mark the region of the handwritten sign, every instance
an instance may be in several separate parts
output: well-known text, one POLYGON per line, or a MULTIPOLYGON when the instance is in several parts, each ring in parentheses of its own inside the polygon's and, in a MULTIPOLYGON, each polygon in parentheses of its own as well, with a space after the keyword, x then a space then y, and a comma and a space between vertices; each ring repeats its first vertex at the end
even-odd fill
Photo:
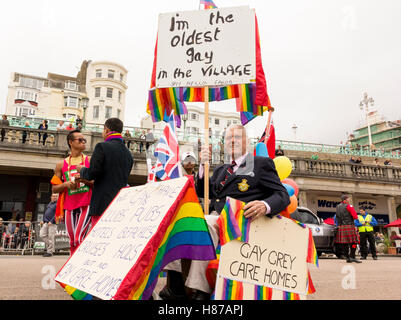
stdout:
POLYGON ((168 13, 159 14, 157 63, 156 72, 156 87, 185 87, 220 86, 232 84, 248 83, 256 78, 255 55, 255 13, 248 6, 168 13))
MULTIPOLYGON (((248 243, 235 240, 222 246, 220 258, 217 283, 216 288, 216 296, 220 296, 220 292, 222 289, 222 277, 251 284, 273 288, 288 292, 292 292, 305 295, 307 292, 307 265, 306 261, 307 255, 309 230, 301 227, 292 221, 283 217, 283 219, 262 217, 256 220, 251 224, 248 243)), ((253 292, 249 292, 249 298, 252 299, 253 292)), ((247 299, 246 295, 247 291, 244 291, 244 299, 247 299)))
POLYGON ((94 227, 89 233, 77 250, 58 273, 55 280, 73 287, 105 300, 109 300, 113 297, 122 281, 130 269, 134 266, 144 247, 156 232, 163 218, 172 205, 187 182, 186 177, 158 183, 154 183, 136 187, 122 189, 94 227))

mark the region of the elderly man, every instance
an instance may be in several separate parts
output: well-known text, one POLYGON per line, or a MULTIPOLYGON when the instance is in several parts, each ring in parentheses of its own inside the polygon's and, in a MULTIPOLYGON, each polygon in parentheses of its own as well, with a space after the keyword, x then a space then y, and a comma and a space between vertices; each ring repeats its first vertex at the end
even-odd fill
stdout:
MULTIPOLYGON (((214 169, 213 176, 209 179, 210 201, 210 215, 205 216, 214 245, 217 247, 219 239, 219 228, 217 222, 219 215, 224 207, 227 196, 246 202, 244 214, 245 218, 254 219, 265 215, 271 218, 285 209, 290 203, 289 195, 280 181, 273 161, 269 158, 254 156, 247 151, 248 140, 245 128, 240 125, 231 125, 226 132, 224 149, 231 159, 229 164, 223 164, 214 169)), ((205 272, 209 261, 198 261, 192 260, 185 286, 195 290, 192 299, 197 300, 208 300, 212 291, 207 281, 205 272)), ((183 296, 183 290, 175 273, 173 281, 169 281, 170 286, 163 289, 160 295, 165 300, 183 296)), ((197 189, 198 196, 202 197, 204 192, 203 163, 210 160, 210 152, 208 146, 203 146, 201 153, 201 164, 199 170, 197 189)), ((180 271, 180 268, 172 268, 169 270, 180 271)))

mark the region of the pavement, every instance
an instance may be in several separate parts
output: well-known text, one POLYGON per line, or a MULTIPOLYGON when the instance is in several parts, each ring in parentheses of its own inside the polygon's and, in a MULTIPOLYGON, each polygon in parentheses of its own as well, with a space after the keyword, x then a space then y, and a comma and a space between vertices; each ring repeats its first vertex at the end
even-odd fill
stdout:
MULTIPOLYGON (((315 294, 308 296, 308 300, 401 300, 401 256, 396 257, 382 256, 376 261, 369 257, 360 264, 350 263, 334 258, 323 257, 319 259, 319 268, 310 265, 311 276, 316 290, 315 294)), ((0 255, 0 300, 71 300, 70 296, 53 280, 55 275, 68 259, 68 255, 55 256, 48 258, 40 256, 20 256, 0 255)), ((156 288, 156 293, 165 285, 166 278, 159 278, 159 282, 156 288)))

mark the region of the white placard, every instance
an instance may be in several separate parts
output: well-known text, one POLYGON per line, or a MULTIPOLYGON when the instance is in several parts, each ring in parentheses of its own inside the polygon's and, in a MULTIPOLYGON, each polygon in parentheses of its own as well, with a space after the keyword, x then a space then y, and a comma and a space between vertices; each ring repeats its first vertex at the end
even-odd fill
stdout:
POLYGON ((221 86, 232 84, 248 83, 256 79, 255 52, 255 13, 247 6, 235 7, 181 12, 165 13, 159 15, 157 60, 156 73, 156 87, 188 87, 221 86))
POLYGON ((58 273, 56 280, 63 283, 105 300, 110 300, 116 292, 123 279, 136 262, 142 251, 157 230, 161 222, 175 201, 189 179, 184 177, 161 182, 148 184, 136 187, 122 189, 94 227, 89 233, 77 250, 58 273))
MULTIPOLYGON (((251 223, 249 234, 249 242, 245 243, 237 240, 233 240, 222 246, 221 251, 216 288, 216 297, 220 297, 222 290, 222 277, 228 279, 235 280, 250 284, 269 287, 274 289, 306 295, 307 291, 307 257, 309 232, 307 228, 303 228, 287 218, 275 218, 261 217, 251 223)), ((253 290, 244 293, 244 300, 253 299, 253 290)))

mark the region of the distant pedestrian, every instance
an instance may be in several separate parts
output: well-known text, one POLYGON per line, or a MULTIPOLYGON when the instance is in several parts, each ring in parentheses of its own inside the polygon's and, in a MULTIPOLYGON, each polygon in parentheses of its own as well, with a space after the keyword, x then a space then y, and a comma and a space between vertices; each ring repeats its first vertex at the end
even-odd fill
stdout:
POLYGON ((60 120, 56 128, 57 131, 63 130, 65 129, 65 125, 64 120, 60 120))
POLYGON ((358 215, 358 219, 355 220, 355 224, 359 231, 360 241, 360 245, 361 259, 366 261, 368 254, 368 249, 367 242, 369 242, 369 249, 371 253, 374 260, 377 260, 377 255, 374 236, 374 226, 377 226, 377 221, 372 215, 367 213, 368 212, 360 208, 360 214, 358 215))
POLYGON ((278 149, 275 150, 275 156, 284 156, 284 150, 282 150, 280 145, 279 144, 278 149))
MULTIPOLYGON (((27 131, 23 131, 22 136, 22 143, 24 144, 26 141, 27 135, 27 131)), ((31 128, 31 127, 28 121, 26 121, 24 127, 25 128, 31 128)))
MULTIPOLYGON (((41 124, 39 125, 38 129, 41 130, 48 130, 48 122, 47 120, 43 120, 41 124)), ((43 133, 43 140, 42 142, 44 146, 46 141, 46 140, 48 136, 48 134, 47 133, 43 133)), ((38 136, 39 142, 40 144, 41 137, 41 133, 38 133, 38 136)))
POLYGON ((127 128, 126 131, 124 134, 124 141, 126 144, 128 149, 130 149, 131 140, 129 139, 132 137, 131 134, 127 128))
POLYGON ((83 122, 83 121, 80 117, 80 115, 77 115, 77 117, 75 123, 77 129, 80 124, 82 128, 83 122))
POLYGON ((388 165, 392 166, 392 163, 390 159, 386 159, 384 162, 384 165, 388 165))
POLYGON ((21 249, 25 249, 25 246, 26 244, 27 246, 31 236, 31 223, 30 221, 26 221, 23 226, 19 228, 19 235, 16 246, 20 248, 21 249))
POLYGON ((143 140, 140 142, 140 153, 142 153, 142 149, 143 150, 145 146, 144 145, 144 144, 146 142, 141 142, 147 140, 146 139, 146 132, 147 131, 143 130, 139 137, 141 139, 139 140, 143 140))
POLYGON ((71 131, 75 130, 71 122, 70 122, 66 128, 65 126, 65 130, 70 131, 71 131))
POLYGON ((361 263, 361 261, 356 259, 355 255, 357 246, 360 242, 359 235, 355 227, 354 220, 358 218, 357 214, 353 206, 349 202, 349 197, 346 195, 341 195, 341 203, 337 205, 336 210, 336 219, 338 226, 335 242, 343 247, 343 254, 345 255, 347 263, 355 262, 356 263, 361 263))
POLYGON ((153 134, 150 129, 147 129, 147 132, 145 137, 146 145, 146 151, 148 151, 150 145, 153 144, 155 139, 153 134))
MULTIPOLYGON (((7 121, 7 117, 8 116, 4 115, 2 117, 1 123, 0 123, 2 127, 9 126, 10 126, 8 119, 7 121)), ((3 142, 5 137, 6 131, 5 127, 4 129, 3 127, 1 130, 1 142, 3 142)))
POLYGON ((40 236, 46 244, 46 253, 43 254, 43 257, 50 257, 54 254, 55 250, 55 235, 57 230, 57 226, 55 220, 55 214, 57 205, 58 195, 56 192, 51 195, 51 200, 47 207, 43 218, 43 222, 42 226, 40 230, 40 236))

